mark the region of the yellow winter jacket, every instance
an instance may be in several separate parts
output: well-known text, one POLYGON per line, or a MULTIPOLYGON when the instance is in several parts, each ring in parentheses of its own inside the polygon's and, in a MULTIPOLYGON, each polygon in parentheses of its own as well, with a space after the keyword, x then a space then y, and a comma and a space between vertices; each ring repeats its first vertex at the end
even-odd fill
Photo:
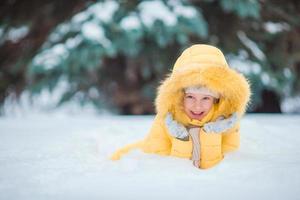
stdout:
MULTIPOLYGON (((158 94, 155 102, 157 114, 147 137, 143 140, 133 144, 128 145, 114 153, 111 159, 116 160, 133 148, 138 148, 147 153, 153 153, 163 155, 169 155, 184 158, 191 158, 192 152, 192 140, 184 141, 172 137, 165 124, 165 117, 168 112, 172 113, 175 120, 186 126, 194 125, 202 127, 205 123, 214 121, 220 116, 228 117, 236 111, 240 119, 245 112, 246 107, 250 97, 250 90, 248 82, 243 75, 229 68, 224 56, 220 50, 212 46, 198 44, 186 49, 177 60, 170 75, 163 81, 158 90, 158 94), (219 93, 221 97, 219 101, 202 120, 197 120, 191 119, 184 113, 182 104, 184 92, 183 88, 200 85, 204 86, 219 93)), ((210 168, 222 160, 226 152, 238 149, 240 140, 239 123, 238 121, 235 126, 223 133, 206 133, 201 127, 200 132, 200 168, 210 168)))

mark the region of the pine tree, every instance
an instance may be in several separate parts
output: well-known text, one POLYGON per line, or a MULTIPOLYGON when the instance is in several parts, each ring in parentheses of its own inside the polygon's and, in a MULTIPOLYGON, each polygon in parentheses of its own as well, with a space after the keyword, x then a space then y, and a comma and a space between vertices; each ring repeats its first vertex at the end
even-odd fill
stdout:
MULTIPOLYGON (((264 93, 269 91, 283 98, 299 94, 300 85, 299 54, 300 47, 299 40, 299 29, 300 17, 297 11, 300 7, 298 1, 269 1, 245 0, 167 1, 155 0, 151 1, 107 1, 89 2, 80 7, 81 11, 62 21, 52 28, 49 35, 43 39, 38 51, 31 51, 25 62, 20 58, 13 61, 9 66, 18 66, 17 63, 22 63, 22 73, 17 73, 28 86, 34 95, 45 89, 52 91, 62 82, 67 83, 58 105, 71 100, 76 100, 82 104, 91 103, 100 108, 104 106, 123 114, 139 114, 154 113, 153 102, 157 86, 169 71, 182 50, 194 43, 208 43, 219 47, 225 53, 231 67, 245 74, 252 84, 253 93, 251 106, 248 111, 262 111, 266 101, 264 93)), ((13 85, 13 78, 5 82, 13 85)), ((270 109, 276 110, 278 106, 274 105, 270 109)), ((5 80, 0 80, 3 85, 5 80)), ((2 47, 0 45, 0 56, 2 47)))

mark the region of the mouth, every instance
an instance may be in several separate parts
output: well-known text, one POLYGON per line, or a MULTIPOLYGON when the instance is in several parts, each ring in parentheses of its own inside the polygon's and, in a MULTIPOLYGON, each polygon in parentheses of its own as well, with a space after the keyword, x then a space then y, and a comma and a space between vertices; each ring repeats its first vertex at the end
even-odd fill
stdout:
POLYGON ((204 114, 205 112, 204 111, 200 112, 196 112, 190 111, 192 115, 196 118, 201 118, 204 114))

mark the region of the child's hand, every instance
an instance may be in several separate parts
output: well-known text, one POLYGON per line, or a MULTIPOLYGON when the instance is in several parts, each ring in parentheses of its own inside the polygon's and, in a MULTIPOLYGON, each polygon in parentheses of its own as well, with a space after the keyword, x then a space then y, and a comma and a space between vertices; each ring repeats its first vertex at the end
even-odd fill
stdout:
POLYGON ((171 113, 169 113, 166 115, 165 122, 166 126, 170 134, 176 138, 187 141, 189 139, 189 135, 188 132, 184 126, 176 121, 177 120, 174 120, 171 113))
POLYGON ((227 119, 221 118, 214 122, 210 122, 204 125, 204 127, 203 127, 205 132, 209 133, 213 132, 214 133, 221 133, 226 131, 233 127, 237 121, 238 120, 237 113, 235 112, 228 118, 227 119))

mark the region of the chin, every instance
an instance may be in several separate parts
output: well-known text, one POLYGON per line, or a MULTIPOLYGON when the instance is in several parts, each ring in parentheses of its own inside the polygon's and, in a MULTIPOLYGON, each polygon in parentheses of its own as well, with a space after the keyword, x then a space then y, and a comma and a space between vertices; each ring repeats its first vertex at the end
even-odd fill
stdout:
POLYGON ((201 117, 199 118, 195 117, 191 119, 200 120, 201 120, 205 117, 201 117))

